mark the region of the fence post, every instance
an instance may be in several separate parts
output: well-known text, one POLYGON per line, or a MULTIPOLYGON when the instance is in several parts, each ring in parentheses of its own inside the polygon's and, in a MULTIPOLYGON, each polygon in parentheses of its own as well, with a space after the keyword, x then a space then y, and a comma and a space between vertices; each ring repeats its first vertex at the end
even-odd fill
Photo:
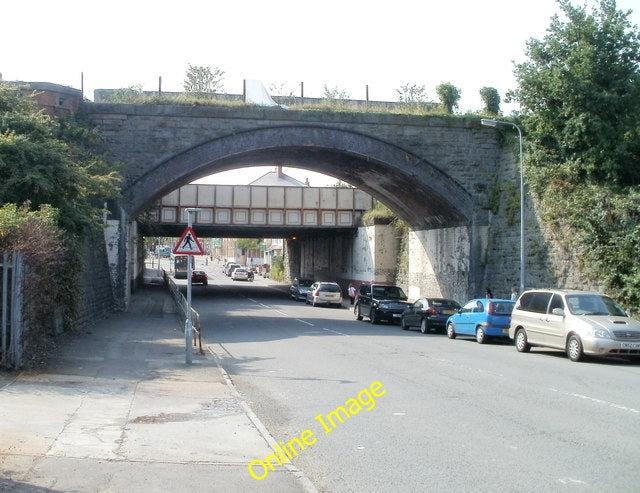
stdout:
POLYGON ((23 295, 22 291, 24 267, 21 253, 15 252, 12 257, 12 263, 11 316, 11 321, 10 326, 11 330, 10 341, 10 346, 13 359, 13 367, 20 368, 22 364, 22 308, 23 295))
POLYGON ((8 288, 9 286, 8 282, 9 266, 9 254, 4 251, 2 261, 2 305, 1 328, 1 342, 0 351, 1 359, 0 363, 5 367, 8 367, 8 340, 7 336, 8 324, 8 311, 9 305, 8 300, 9 292, 8 288))

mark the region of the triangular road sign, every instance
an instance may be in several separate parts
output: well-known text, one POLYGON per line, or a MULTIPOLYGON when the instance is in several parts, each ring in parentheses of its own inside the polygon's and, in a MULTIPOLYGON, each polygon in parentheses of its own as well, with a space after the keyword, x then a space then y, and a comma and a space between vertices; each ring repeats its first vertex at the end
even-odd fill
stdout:
POLYGON ((204 250, 196 236, 194 231, 192 227, 187 227, 183 233, 180 239, 175 246, 172 252, 177 255, 183 254, 196 255, 204 255, 204 250))

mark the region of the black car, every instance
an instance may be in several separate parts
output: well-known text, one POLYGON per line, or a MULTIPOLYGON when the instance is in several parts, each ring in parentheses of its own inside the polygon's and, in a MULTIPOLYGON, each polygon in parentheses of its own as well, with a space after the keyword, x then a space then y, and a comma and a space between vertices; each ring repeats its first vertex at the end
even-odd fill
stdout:
POLYGON ((407 297, 402 289, 397 286, 365 283, 360 286, 354 306, 354 314, 357 320, 361 320, 365 317, 368 317, 371 323, 375 324, 382 321, 390 321, 388 322, 400 321, 403 312, 410 305, 407 301, 407 297))
POLYGON ((208 277, 205 271, 199 270, 195 270, 193 271, 192 272, 191 279, 191 283, 194 284, 201 284, 205 287, 208 283, 208 277))
POLYGON ((410 306, 406 308, 401 317, 401 325, 403 329, 408 329, 411 327, 420 327, 420 331, 424 334, 429 331, 435 329, 446 331, 446 323, 449 317, 458 311, 461 307, 459 303, 453 300, 438 298, 420 298, 410 306))

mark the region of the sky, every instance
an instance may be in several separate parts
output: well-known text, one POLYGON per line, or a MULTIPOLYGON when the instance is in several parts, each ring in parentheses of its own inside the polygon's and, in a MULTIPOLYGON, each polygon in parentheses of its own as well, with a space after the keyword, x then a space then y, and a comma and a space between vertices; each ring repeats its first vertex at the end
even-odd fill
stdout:
MULTIPOLYGON (((478 111, 482 107, 478 91, 483 86, 495 87, 502 97, 515 86, 514 63, 525 61, 527 39, 543 39, 553 14, 560 12, 556 0, 394 0, 326 0, 319 2, 292 0, 188 0, 160 2, 156 0, 35 0, 4 2, 1 8, 3 46, 0 50, 0 72, 4 80, 56 83, 80 89, 83 81, 85 97, 92 100, 94 89, 111 89, 141 85, 144 90, 156 91, 162 77, 162 91, 181 91, 189 64, 223 69, 225 93, 241 94, 243 79, 260 79, 267 88, 272 84, 298 94, 301 81, 307 97, 323 97, 324 86, 346 92, 351 99, 365 99, 367 84, 370 100, 398 101, 397 89, 406 84, 425 86, 428 100, 437 100, 435 86, 446 81, 461 89, 459 113, 478 111)), ((618 9, 633 10, 630 20, 640 26, 640 0, 617 0, 618 9)), ((321 179, 303 170, 284 169, 287 174, 316 186, 321 179)), ((271 169, 263 169, 243 173, 242 182, 252 181, 271 169)), ((509 106, 502 103, 503 112, 509 113, 509 106)), ((582 5, 585 0, 574 0, 574 5, 582 5)))

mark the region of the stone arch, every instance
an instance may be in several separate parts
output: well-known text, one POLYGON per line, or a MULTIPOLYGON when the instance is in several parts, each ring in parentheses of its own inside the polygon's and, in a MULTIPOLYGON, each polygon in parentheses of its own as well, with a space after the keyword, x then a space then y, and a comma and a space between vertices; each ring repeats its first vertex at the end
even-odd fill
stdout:
POLYGON ((176 188, 208 174, 251 166, 274 164, 312 170, 332 176, 347 182, 381 200, 413 228, 419 230, 468 225, 474 209, 473 198, 460 184, 434 165, 410 152, 391 143, 369 136, 340 128, 309 125, 287 125, 247 130, 231 134, 202 143, 165 160, 123 186, 122 207, 133 217, 164 195, 176 188))

